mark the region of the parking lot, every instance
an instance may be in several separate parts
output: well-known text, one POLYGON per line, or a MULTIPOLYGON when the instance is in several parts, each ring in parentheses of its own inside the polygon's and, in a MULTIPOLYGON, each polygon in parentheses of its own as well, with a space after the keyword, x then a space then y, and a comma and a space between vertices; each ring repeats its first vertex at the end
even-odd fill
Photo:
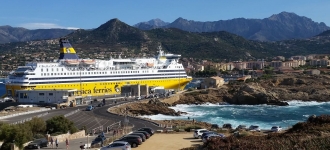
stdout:
POLYGON ((78 112, 72 115, 67 117, 67 118, 73 122, 74 122, 75 126, 79 129, 86 127, 87 131, 90 132, 94 129, 96 129, 101 126, 103 126, 104 129, 102 130, 106 130, 106 127, 116 122, 115 120, 112 120, 104 118, 97 116, 91 111, 80 110, 80 112, 78 112))

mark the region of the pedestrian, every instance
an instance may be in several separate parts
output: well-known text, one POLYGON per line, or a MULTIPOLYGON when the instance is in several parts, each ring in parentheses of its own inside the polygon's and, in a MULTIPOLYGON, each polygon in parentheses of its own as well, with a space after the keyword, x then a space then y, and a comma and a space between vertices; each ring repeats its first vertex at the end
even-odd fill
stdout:
POLYGON ((69 147, 69 142, 67 138, 66 139, 66 149, 70 148, 69 147))
POLYGON ((54 148, 53 145, 53 141, 54 143, 53 138, 54 137, 50 137, 50 143, 52 148, 54 148))
POLYGON ((56 149, 58 148, 58 139, 56 137, 55 141, 56 149))

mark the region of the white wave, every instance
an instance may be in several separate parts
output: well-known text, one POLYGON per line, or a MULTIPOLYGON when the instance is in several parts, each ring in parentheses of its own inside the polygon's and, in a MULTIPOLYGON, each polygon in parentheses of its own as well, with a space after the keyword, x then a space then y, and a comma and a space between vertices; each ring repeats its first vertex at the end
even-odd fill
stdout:
POLYGON ((180 119, 185 119, 188 117, 184 116, 170 116, 168 115, 158 114, 156 115, 145 115, 140 117, 144 118, 148 118, 154 120, 165 120, 180 119))
POLYGON ((330 102, 325 102, 309 101, 293 100, 292 101, 288 101, 286 102, 290 105, 288 106, 315 106, 319 105, 330 104, 330 102))

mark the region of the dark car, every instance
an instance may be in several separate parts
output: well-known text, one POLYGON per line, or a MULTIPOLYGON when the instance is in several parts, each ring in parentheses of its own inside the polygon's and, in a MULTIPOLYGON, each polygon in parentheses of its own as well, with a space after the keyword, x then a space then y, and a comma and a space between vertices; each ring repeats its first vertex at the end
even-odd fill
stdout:
POLYGON ((104 106, 104 103, 102 102, 98 104, 98 107, 100 107, 104 106))
POLYGON ((144 127, 137 130, 138 131, 144 131, 148 132, 151 136, 154 134, 154 130, 152 128, 146 127, 144 127))
POLYGON ((137 145, 141 145, 142 144, 142 140, 140 136, 131 135, 127 135, 127 136, 122 137, 119 139, 115 141, 125 141, 129 143, 133 148, 139 146, 137 145))
POLYGON ((219 129, 219 125, 217 124, 212 124, 211 127, 213 129, 219 129))
POLYGON ((151 135, 146 131, 135 131, 132 133, 141 133, 145 135, 147 140, 151 135))
POLYGON ((37 139, 28 144, 25 148, 28 149, 39 149, 43 147, 47 147, 48 141, 47 139, 43 138, 41 139, 37 139))
POLYGON ((107 138, 103 136, 99 136, 97 137, 92 141, 91 145, 100 144, 102 145, 102 141, 103 143, 106 139, 107 138))
POLYGON ((143 143, 144 141, 145 143, 146 137, 143 133, 134 132, 136 133, 131 133, 127 135, 136 135, 141 137, 143 143))
POLYGON ((232 125, 228 123, 226 124, 225 125, 224 123, 223 128, 232 129, 232 125))
POLYGON ((209 132, 205 132, 201 135, 201 139, 203 139, 206 135, 211 134, 219 134, 216 132, 211 131, 209 132))

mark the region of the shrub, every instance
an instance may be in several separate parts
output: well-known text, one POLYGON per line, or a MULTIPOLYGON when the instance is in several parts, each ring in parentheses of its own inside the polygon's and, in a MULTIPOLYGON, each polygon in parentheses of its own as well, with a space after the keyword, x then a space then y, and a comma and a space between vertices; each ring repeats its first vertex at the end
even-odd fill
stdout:
POLYGON ((71 134, 77 132, 78 130, 74 125, 74 123, 62 115, 61 116, 57 116, 53 117, 50 119, 46 121, 46 125, 48 133, 50 133, 50 134, 58 132, 63 133, 67 133, 69 131, 71 134))
POLYGON ((193 129, 201 129, 201 127, 196 125, 192 126, 189 126, 184 128, 184 129, 186 132, 190 132, 192 128, 193 129))

